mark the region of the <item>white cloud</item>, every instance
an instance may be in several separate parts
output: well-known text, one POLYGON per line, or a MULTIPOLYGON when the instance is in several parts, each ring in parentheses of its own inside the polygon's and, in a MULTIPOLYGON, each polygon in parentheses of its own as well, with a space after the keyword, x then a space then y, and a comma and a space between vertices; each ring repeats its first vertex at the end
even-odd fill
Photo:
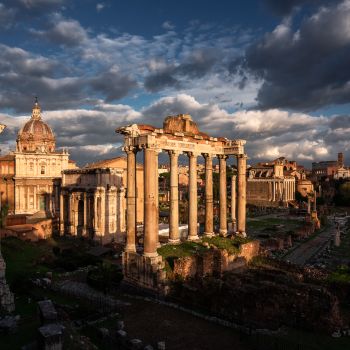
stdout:
POLYGON ((105 4, 103 3, 97 3, 96 6, 97 13, 98 12, 102 11, 105 7, 105 4))

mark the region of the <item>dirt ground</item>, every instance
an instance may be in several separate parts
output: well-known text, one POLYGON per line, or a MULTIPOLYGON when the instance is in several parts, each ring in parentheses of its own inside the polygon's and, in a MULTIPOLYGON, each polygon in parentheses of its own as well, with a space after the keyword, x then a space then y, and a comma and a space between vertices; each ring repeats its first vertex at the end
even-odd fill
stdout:
POLYGON ((238 333, 229 328, 221 326, 172 308, 143 300, 138 300, 131 298, 124 299, 132 304, 127 307, 123 316, 125 323, 125 329, 129 336, 140 339, 146 344, 156 345, 158 341, 165 341, 167 350, 182 350, 186 349, 197 350, 228 349, 243 350, 248 349, 240 343, 240 337, 238 333))

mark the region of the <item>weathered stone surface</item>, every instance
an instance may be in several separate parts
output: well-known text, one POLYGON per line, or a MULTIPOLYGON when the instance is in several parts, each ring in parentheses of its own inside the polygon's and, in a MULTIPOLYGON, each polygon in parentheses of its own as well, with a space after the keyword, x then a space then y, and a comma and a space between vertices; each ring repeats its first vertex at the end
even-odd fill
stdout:
POLYGON ((253 241, 241 245, 240 253, 231 256, 226 250, 216 249, 211 249, 204 253, 195 255, 188 257, 179 258, 174 261, 174 268, 173 272, 175 276, 177 275, 183 277, 184 279, 188 278, 208 276, 221 276, 224 272, 239 268, 243 266, 259 253, 260 245, 259 241, 253 241))
POLYGON ((43 326, 38 329, 39 339, 38 337, 39 346, 41 349, 50 350, 59 350, 63 349, 63 333, 65 328, 62 325, 55 323, 51 324, 48 324, 43 326))
POLYGON ((8 285, 7 285, 5 277, 6 265, 0 251, 0 308, 7 312, 11 313, 15 310, 14 297, 10 290, 8 285))
POLYGON ((342 319, 340 313, 338 297, 329 289, 309 282, 310 276, 308 272, 293 272, 270 269, 248 269, 244 273, 228 272, 220 279, 206 278, 192 280, 173 290, 172 295, 191 307, 207 309, 209 313, 216 315, 231 322, 248 325, 254 328, 267 328, 274 329, 284 325, 329 333, 334 330, 342 327, 342 319))
POLYGON ((43 324, 47 324, 54 323, 57 321, 57 312, 51 300, 43 300, 38 302, 39 311, 42 325, 43 324))

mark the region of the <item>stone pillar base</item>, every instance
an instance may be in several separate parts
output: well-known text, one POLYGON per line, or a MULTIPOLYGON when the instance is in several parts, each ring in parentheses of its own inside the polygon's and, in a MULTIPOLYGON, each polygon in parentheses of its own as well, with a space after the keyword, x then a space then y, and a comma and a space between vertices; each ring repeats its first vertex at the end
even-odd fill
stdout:
POLYGON ((223 237, 226 237, 228 235, 228 231, 226 230, 220 229, 219 231, 219 235, 223 237))
POLYGON ((213 232, 204 232, 204 234, 202 234, 206 237, 214 237, 215 235, 215 233, 213 232))
POLYGON ((180 239, 169 239, 168 242, 169 244, 176 245, 181 243, 180 239))
POLYGON ((136 252, 136 245, 134 244, 129 244, 131 245, 126 245, 125 248, 125 252, 131 252, 129 253, 133 252, 136 252))
POLYGON ((188 236, 187 239, 189 241, 195 241, 199 240, 199 236, 197 235, 195 236, 188 236))
POLYGON ((166 273, 164 269, 165 265, 161 255, 153 256, 147 256, 141 255, 137 253, 131 252, 123 252, 123 266, 124 280, 129 284, 144 288, 153 290, 158 291, 162 290, 166 282, 166 273))
POLYGON ((151 258, 155 258, 158 257, 158 253, 156 252, 150 253, 144 252, 143 255, 145 257, 151 258))
POLYGON ((69 225, 68 228, 68 232, 70 235, 74 235, 74 229, 73 225, 69 225))
POLYGON ((236 235, 240 236, 244 238, 248 237, 247 236, 246 232, 241 232, 237 231, 236 234, 236 235))

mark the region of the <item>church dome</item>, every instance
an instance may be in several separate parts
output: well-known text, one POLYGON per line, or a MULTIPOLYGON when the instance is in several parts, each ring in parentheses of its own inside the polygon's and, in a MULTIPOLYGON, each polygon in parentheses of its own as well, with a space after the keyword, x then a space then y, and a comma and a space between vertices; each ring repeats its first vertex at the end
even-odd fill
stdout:
POLYGON ((36 98, 36 100, 32 110, 32 115, 30 119, 23 127, 18 133, 17 142, 17 151, 22 152, 42 152, 51 153, 55 151, 55 137, 53 132, 49 125, 44 122, 41 117, 41 108, 36 98))

